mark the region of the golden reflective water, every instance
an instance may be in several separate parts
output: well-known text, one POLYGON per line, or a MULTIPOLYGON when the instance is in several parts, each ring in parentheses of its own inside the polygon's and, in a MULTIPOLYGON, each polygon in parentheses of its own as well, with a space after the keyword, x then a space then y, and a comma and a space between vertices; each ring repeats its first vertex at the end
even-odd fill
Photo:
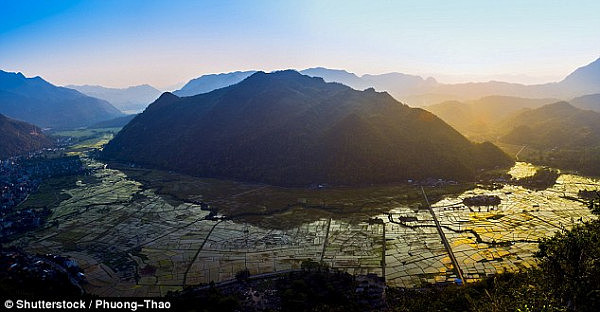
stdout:
MULTIPOLYGON (((73 196, 59 205, 51 219, 60 223, 35 232, 13 243, 33 252, 62 254, 77 259, 90 281, 86 288, 91 293, 110 296, 159 296, 184 286, 233 279, 237 271, 248 268, 252 274, 263 274, 299 268, 302 260, 311 259, 325 262, 334 268, 356 274, 385 273, 386 281, 393 286, 414 286, 424 282, 438 282, 453 281, 456 277, 455 269, 428 210, 399 203, 387 213, 378 215, 383 224, 364 221, 350 223, 340 218, 322 219, 289 229, 268 229, 229 220, 221 221, 204 219, 208 213, 195 204, 168 201, 150 189, 141 189, 139 183, 131 180, 119 170, 107 169, 100 163, 88 160, 89 166, 94 168, 98 182, 82 184, 65 191, 73 196)), ((513 271, 536 265, 532 255, 537 248, 537 240, 578 223, 595 218, 583 203, 569 198, 576 197, 578 190, 596 188, 600 185, 598 180, 570 174, 560 175, 554 187, 541 191, 532 191, 519 186, 507 185, 492 191, 476 188, 455 196, 450 196, 431 204, 467 282, 496 272, 513 271), (479 194, 498 195, 503 202, 497 207, 464 207, 462 198, 479 194)), ((534 174, 532 164, 518 163, 510 170, 517 178, 534 174)), ((287 217, 294 218, 294 211, 285 211, 287 217)))

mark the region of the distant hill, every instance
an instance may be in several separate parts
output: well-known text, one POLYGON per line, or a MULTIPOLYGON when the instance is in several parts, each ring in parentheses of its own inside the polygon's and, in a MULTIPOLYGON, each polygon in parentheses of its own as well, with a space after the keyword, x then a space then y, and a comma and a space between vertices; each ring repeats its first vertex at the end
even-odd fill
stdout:
POLYGON ((12 118, 26 121, 42 127, 59 128, 72 128, 84 126, 97 122, 117 117, 123 114, 120 111, 106 101, 87 96, 75 90, 52 85, 40 77, 27 78, 20 73, 13 73, 0 71, 0 112, 12 118))
POLYGON ((136 114, 130 114, 132 115, 128 115, 104 121, 99 122, 89 126, 88 128, 116 128, 123 127, 128 123, 134 118, 138 115, 136 114))
POLYGON ((505 130, 505 134, 499 138, 500 142, 526 146, 525 151, 520 154, 519 159, 556 168, 578 171, 580 174, 600 176, 600 113, 588 110, 579 109, 566 102, 558 102, 535 109, 526 110, 516 114, 499 123, 499 127, 505 130))
POLYGON ((191 96, 208 92, 238 83, 256 72, 257 71, 236 71, 236 72, 216 74, 210 74, 201 76, 195 79, 192 79, 179 90, 172 92, 178 96, 191 96))
POLYGON ((322 78, 327 82, 336 82, 344 84, 358 90, 363 90, 370 87, 374 87, 360 77, 353 73, 348 72, 344 70, 334 69, 330 69, 322 67, 318 67, 314 68, 311 68, 299 71, 301 74, 306 75, 312 77, 318 77, 322 78))
POLYGON ((12 119, 0 114, 0 159, 5 159, 9 157, 22 154, 30 151, 34 151, 46 147, 52 146, 53 142, 42 133, 40 128, 22 121, 12 119))
POLYGON ((577 69, 560 82, 532 85, 527 85, 494 81, 475 83, 447 84, 439 84, 426 93, 451 95, 465 98, 477 98, 490 95, 501 95, 528 98, 557 98, 565 100, 582 95, 596 93, 600 93, 600 58, 593 62, 577 69))
POLYGON ((103 150, 104 157, 189 173, 201 176, 218 177, 288 186, 308 185, 314 183, 328 183, 336 185, 349 185, 396 182, 430 177, 462 180, 473 178, 479 169, 510 165, 512 160, 491 143, 476 144, 472 143, 431 113, 399 103, 386 93, 380 93, 373 90, 358 91, 341 84, 324 82, 322 78, 313 78, 289 70, 267 74, 259 71, 236 85, 191 97, 178 97, 167 92, 123 128, 103 150))
POLYGON ((524 109, 541 107, 546 104, 557 102, 557 99, 532 99, 504 96, 489 96, 477 100, 461 102, 455 101, 446 101, 441 103, 426 107, 427 110, 433 113, 452 126, 464 135, 471 137, 481 137, 489 139, 495 134, 495 125, 509 116, 518 112, 524 109))
POLYGON ((509 118, 501 123, 501 127, 508 131, 500 140, 507 143, 523 145, 527 145, 538 148, 580 148, 596 146, 600 146, 600 113, 577 108, 566 102, 558 102, 535 109, 524 111, 509 118))
MULTIPOLYGON (((344 84, 358 90, 373 88, 377 91, 386 91, 396 99, 414 107, 430 106, 445 101, 472 101, 483 97, 494 96, 503 96, 546 99, 551 98, 565 100, 586 94, 600 93, 600 82, 599 75, 600 59, 576 70, 560 82, 532 85, 528 85, 498 81, 457 83, 453 84, 440 83, 431 77, 425 79, 419 76, 395 72, 374 75, 368 74, 360 76, 341 69, 333 69, 318 67, 301 70, 300 73, 313 77, 321 77, 327 82, 336 82, 344 84)), ((238 83, 256 71, 251 71, 205 75, 192 80, 181 89, 172 93, 178 96, 191 96, 207 92, 238 83)))
POLYGON ((572 94, 577 94, 564 89, 557 83, 552 83, 540 85, 527 85, 496 81, 449 84, 439 83, 432 77, 425 79, 419 76, 396 73, 390 73, 375 75, 366 75, 360 76, 341 70, 335 70, 323 68, 312 68, 300 72, 315 77, 321 77, 330 82, 339 82, 360 90, 371 87, 379 91, 387 91, 397 99, 405 102, 411 106, 418 107, 428 106, 445 101, 470 101, 484 97, 497 95, 530 98, 546 98, 550 97, 567 98, 572 94))
POLYGON ((366 75, 360 76, 341 70, 335 70, 324 68, 312 68, 301 72, 314 77, 321 77, 330 82, 339 82, 360 90, 371 87, 379 91, 387 91, 397 99, 405 102, 411 106, 420 107, 451 100, 458 101, 471 101, 479 98, 496 95, 529 98, 556 98, 565 100, 586 94, 600 93, 600 59, 576 70, 560 82, 532 85, 527 85, 497 81, 448 84, 440 83, 433 78, 424 79, 419 76, 396 73, 391 73, 376 75, 366 75))
POLYGON ((144 84, 145 85, 134 86, 126 88, 108 88, 100 86, 82 85, 83 86, 70 85, 66 87, 76 90, 86 95, 107 101, 120 110, 125 113, 138 113, 144 110, 148 105, 159 97, 161 93, 160 91, 150 85, 144 84))
POLYGON ((600 93, 600 57, 597 60, 585 66, 578 68, 559 83, 560 87, 578 95, 600 93))
POLYGON ((572 105, 582 109, 592 110, 598 112, 600 112, 600 94, 588 94, 590 95, 586 95, 579 97, 575 98, 569 101, 572 105))
POLYGON ((425 93, 438 84, 436 80, 432 78, 424 79, 420 76, 403 74, 394 72, 376 75, 367 74, 360 76, 341 70, 329 69, 321 67, 311 68, 300 71, 303 74, 313 77, 321 77, 327 82, 338 82, 349 86, 358 90, 363 90, 371 87, 379 91, 386 91, 399 100, 406 101, 412 95, 425 93))
MULTIPOLYGON (((358 90, 362 90, 373 87, 379 91, 386 91, 400 99, 406 94, 425 92, 430 86, 437 84, 432 77, 426 80, 418 76, 398 73, 389 73, 378 75, 364 75, 360 77, 353 73, 348 72, 344 70, 332 69, 321 67, 317 67, 298 71, 302 74, 313 77, 321 77, 327 82, 336 82, 344 84, 358 90)), ((189 82, 181 89, 172 93, 178 96, 191 96, 212 91, 213 90, 238 83, 257 71, 238 71, 236 72, 204 75, 189 82)))

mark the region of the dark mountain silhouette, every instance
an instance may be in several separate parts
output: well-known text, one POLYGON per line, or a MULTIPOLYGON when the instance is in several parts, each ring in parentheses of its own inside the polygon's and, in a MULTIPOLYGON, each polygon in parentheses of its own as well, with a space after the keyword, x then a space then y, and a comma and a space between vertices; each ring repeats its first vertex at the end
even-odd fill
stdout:
POLYGON ((36 150, 53 145, 52 141, 43 134, 40 128, 22 121, 11 119, 1 114, 0 115, 0 159, 4 159, 13 156, 36 150))
POLYGON ((100 86, 82 85, 83 86, 70 85, 66 87, 74 89, 86 95, 107 101, 120 110, 125 113, 138 113, 144 110, 148 105, 159 97, 161 93, 160 91, 150 85, 144 84, 145 85, 134 86, 126 88, 108 88, 100 86))
POLYGON ((89 126, 88 128, 116 128, 123 127, 137 116, 137 114, 130 114, 132 115, 128 115, 112 119, 99 122, 89 126))
MULTIPOLYGON (((381 91, 387 91, 396 97, 401 98, 407 94, 426 92, 431 86, 436 84, 435 79, 429 78, 426 80, 418 76, 399 73, 390 73, 378 75, 371 75, 367 74, 360 77, 353 73, 348 72, 344 70, 332 69, 321 67, 304 69, 299 72, 310 77, 321 77, 327 82, 336 82, 344 84, 358 90, 363 90, 372 87, 381 91)), ((207 92, 238 83, 257 71, 248 71, 242 72, 238 71, 236 72, 205 75, 190 81, 181 89, 172 93, 178 96, 191 96, 207 92)))
POLYGON ((577 108, 566 102, 558 102, 535 109, 524 111, 503 121, 500 125, 503 129, 507 129, 507 134, 503 136, 500 140, 507 143, 526 145, 542 149, 555 148, 582 148, 596 146, 600 146, 600 113, 577 108))
POLYGON ((572 105, 582 109, 592 110, 598 112, 600 112, 600 94, 588 94, 590 95, 586 95, 579 97, 575 98, 569 101, 572 105))
POLYGON ((204 75, 190 81, 179 90, 172 92, 178 96, 191 96, 208 92, 238 83, 256 72, 257 71, 235 71, 237 72, 204 75))
POLYGON ((473 144, 434 115, 421 109, 411 108, 393 99, 390 95, 372 90, 358 91, 341 84, 324 82, 322 78, 313 78, 289 70, 267 74, 259 71, 238 84, 195 96, 181 98, 167 92, 124 127, 104 149, 103 157, 185 172, 202 176, 219 177, 289 186, 322 183, 345 185, 397 182, 430 177, 453 179, 472 179, 479 169, 510 165, 512 160, 491 143, 473 144))
POLYGON ((557 99, 532 99, 504 96, 489 96, 477 100, 461 102, 455 101, 446 101, 441 103, 426 107, 427 110, 433 113, 452 126, 467 137, 491 139, 496 131, 495 127, 499 122, 512 115, 524 109, 541 107, 546 104, 557 102, 557 99))
POLYGON ((84 126, 100 121, 117 117, 123 114, 120 111, 105 101, 84 95, 75 90, 62 87, 58 87, 51 84, 39 77, 27 78, 20 73, 12 73, 0 71, 0 112, 12 118, 26 121, 42 127, 59 128, 72 128, 84 126))

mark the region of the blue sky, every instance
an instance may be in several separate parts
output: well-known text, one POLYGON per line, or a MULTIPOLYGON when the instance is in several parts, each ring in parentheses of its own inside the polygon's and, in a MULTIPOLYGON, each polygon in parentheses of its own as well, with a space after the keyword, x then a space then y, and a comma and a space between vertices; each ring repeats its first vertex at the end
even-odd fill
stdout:
POLYGON ((443 81, 456 81, 502 79, 529 83, 559 80, 576 68, 600 58, 600 1, 282 1, 122 1, 106 0, 70 1, 14 1, 0 0, 0 70, 19 71, 31 76, 39 75, 56 84, 98 84, 108 86, 123 86, 148 83, 162 88, 207 73, 252 69, 269 70, 321 66, 344 69, 361 74, 396 71, 410 74, 431 75, 443 81))

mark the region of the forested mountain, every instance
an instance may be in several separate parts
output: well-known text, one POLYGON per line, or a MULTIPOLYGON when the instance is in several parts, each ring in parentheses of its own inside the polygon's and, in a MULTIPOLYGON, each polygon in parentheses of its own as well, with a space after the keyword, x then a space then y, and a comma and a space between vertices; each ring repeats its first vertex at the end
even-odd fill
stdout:
POLYGON ((497 131, 496 126, 499 122, 512 115, 524 109, 535 108, 559 101, 556 99, 532 99, 504 96, 489 96, 477 100, 461 102, 457 101, 446 101, 441 103, 426 107, 427 110, 433 113, 452 126, 464 135, 468 137, 492 139, 497 131))
POLYGON ((132 115, 127 115, 104 121, 99 122, 89 126, 89 128, 116 128, 123 127, 133 119, 138 114, 130 114, 132 115))
POLYGON ((600 176, 600 113, 588 110, 579 109, 566 102, 558 102, 535 109, 523 111, 508 118, 498 125, 499 129, 504 129, 505 134, 499 137, 500 142, 526 146, 525 152, 521 154, 520 159, 538 164, 547 165, 555 168, 575 170, 583 174, 600 176))
POLYGON ((4 159, 13 156, 22 154, 27 152, 41 149, 41 148, 52 146, 52 141, 44 135, 38 127, 21 121, 11 119, 5 116, 0 114, 0 159, 4 159))
POLYGON ((579 109, 566 102, 558 102, 535 109, 524 111, 500 123, 499 127, 507 130, 507 134, 503 136, 500 140, 508 143, 515 144, 528 145, 540 148, 578 148, 596 146, 600 146, 600 113, 579 109))
POLYGON ((128 124, 104 149, 103 157, 175 170, 202 176, 220 177, 289 186, 322 183, 346 185, 399 182, 430 177, 452 179, 472 179, 479 169, 511 165, 509 157, 490 143, 473 144, 434 115, 422 109, 411 108, 397 101, 386 93, 373 90, 358 91, 339 83, 326 83, 322 78, 313 78, 289 70, 271 73, 258 72, 238 84, 195 96, 181 98, 167 92, 128 124))
POLYGON ((20 73, 11 73, 0 70, 0 113, 12 118, 23 120, 41 127, 60 128, 74 128, 89 125, 93 123, 121 116, 121 112, 109 103, 103 100, 87 96, 75 90, 52 85, 40 77, 27 78, 20 73))

